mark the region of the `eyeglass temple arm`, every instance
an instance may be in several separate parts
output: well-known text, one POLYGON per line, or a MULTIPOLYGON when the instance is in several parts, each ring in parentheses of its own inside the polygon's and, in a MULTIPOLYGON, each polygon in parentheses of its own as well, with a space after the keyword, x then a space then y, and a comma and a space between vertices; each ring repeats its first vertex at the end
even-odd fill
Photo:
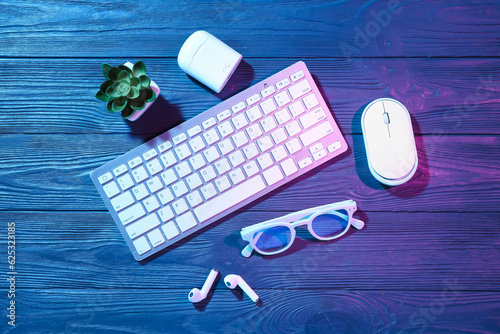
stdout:
POLYGON ((358 219, 354 218, 352 218, 351 225, 358 230, 362 229, 363 227, 364 229, 365 224, 364 222, 358 219))
POLYGON ((241 251, 241 253, 242 255, 247 258, 250 257, 253 251, 253 249, 250 243, 241 251))

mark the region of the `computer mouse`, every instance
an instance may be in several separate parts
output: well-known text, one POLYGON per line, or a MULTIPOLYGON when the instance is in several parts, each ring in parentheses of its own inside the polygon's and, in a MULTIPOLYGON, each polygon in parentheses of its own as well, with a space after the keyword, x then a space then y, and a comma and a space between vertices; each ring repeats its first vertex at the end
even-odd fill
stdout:
POLYGON ((398 101, 390 98, 382 98, 374 101, 367 105, 361 117, 362 128, 368 164, 371 174, 381 183, 391 186, 400 185, 411 179, 416 171, 418 163, 418 158, 410 114, 404 105, 398 101))

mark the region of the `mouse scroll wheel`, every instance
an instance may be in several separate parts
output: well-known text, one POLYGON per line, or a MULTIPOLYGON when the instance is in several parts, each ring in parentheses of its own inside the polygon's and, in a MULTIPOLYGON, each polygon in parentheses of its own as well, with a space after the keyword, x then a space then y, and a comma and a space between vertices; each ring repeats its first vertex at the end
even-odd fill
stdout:
POLYGON ((384 124, 388 124, 390 123, 389 114, 386 112, 383 113, 383 118, 384 124))

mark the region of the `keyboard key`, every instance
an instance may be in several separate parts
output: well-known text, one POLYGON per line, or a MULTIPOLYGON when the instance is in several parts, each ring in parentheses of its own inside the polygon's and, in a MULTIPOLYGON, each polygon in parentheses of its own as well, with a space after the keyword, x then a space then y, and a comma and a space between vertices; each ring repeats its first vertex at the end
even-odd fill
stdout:
POLYGON ((261 91, 261 94, 263 98, 265 98, 271 95, 276 91, 274 87, 275 86, 270 86, 261 91))
POLYGON ((288 112, 287 108, 284 108, 275 113, 274 115, 279 124, 281 125, 287 122, 291 119, 290 113, 288 112))
POLYGON ((245 132, 241 131, 243 132, 239 132, 232 136, 233 141, 238 149, 240 147, 242 146, 247 143, 248 143, 248 139, 245 133, 245 132))
POLYGON ((255 144, 256 143, 252 143, 243 148, 243 151, 245 155, 248 160, 258 155, 259 153, 259 152, 255 144))
POLYGON ((278 108, 282 107, 287 104, 291 101, 289 95, 288 97, 288 93, 285 91, 275 95, 274 98, 275 101, 278 107, 278 108))
POLYGON ((207 144, 207 145, 211 146, 213 143, 217 142, 220 138, 215 129, 212 129, 208 131, 204 133, 203 132, 203 136, 207 144))
POLYGON ((137 186, 132 189, 132 192, 137 201, 139 201, 148 196, 149 194, 148 190, 147 189, 143 182, 142 184, 141 184, 137 186))
POLYGON ((175 145, 177 145, 187 140, 187 137, 185 133, 180 133, 179 135, 175 136, 172 140, 175 145))
POLYGON ((175 216, 170 206, 166 206, 158 211, 158 214, 162 222, 165 222, 172 219, 175 216))
POLYGON ((219 131, 220 135, 224 138, 233 133, 234 133, 234 130, 229 120, 218 125, 217 128, 219 131))
POLYGON ((157 151, 153 148, 143 154, 143 157, 145 161, 147 161, 157 156, 157 151))
POLYGON ((290 84, 290 82, 288 78, 286 78, 282 80, 277 83, 276 82, 276 87, 278 91, 284 88, 290 84))
POLYGON ((220 175, 231 169, 231 168, 227 159, 225 158, 221 158, 223 159, 218 160, 214 165, 219 175, 220 175))
POLYGON ((302 169, 312 164, 312 160, 311 157, 308 157, 298 162, 298 166, 302 169))
POLYGON ((251 179, 239 184, 226 192, 208 201, 194 209, 194 212, 196 216, 201 223, 213 217, 239 203, 247 199, 265 189, 266 185, 259 174, 251 179))
POLYGON ((111 181, 113 182, 110 182, 103 187, 103 189, 106 194, 108 198, 111 198, 119 193, 120 193, 120 191, 115 181, 111 181))
POLYGON ((215 180, 215 184, 219 192, 223 192, 225 190, 231 187, 229 180, 226 175, 223 176, 215 180))
POLYGON ((228 109, 227 109, 217 114, 217 119, 221 122, 230 117, 231 117, 231 111, 228 109))
POLYGON ((275 144, 277 145, 285 141, 288 137, 283 128, 279 128, 279 129, 271 133, 271 137, 273 138, 275 144))
POLYGON ((179 164, 174 167, 179 177, 179 178, 183 178, 184 176, 189 175, 192 171, 187 161, 185 161, 179 164))
POLYGON ((210 163, 216 160, 216 159, 220 158, 220 155, 216 147, 210 147, 209 149, 203 152, 204 155, 207 160, 208 163, 210 163))
POLYGON ((270 186, 283 179, 284 177, 280 170, 279 166, 273 166, 273 167, 263 172, 263 174, 264 178, 269 186, 270 186))
POLYGON ((247 110, 246 113, 247 116, 251 123, 259 119, 263 116, 258 106, 256 106, 247 110))
POLYGON ((268 132, 276 128, 277 126, 277 125, 273 116, 270 116, 260 121, 260 123, 264 131, 264 132, 268 132))
POLYGON ((258 123, 256 123, 246 129, 248 135, 251 141, 257 138, 261 135, 263 134, 263 133, 258 123))
POLYGON ((302 80, 293 86, 289 87, 288 90, 292 98, 292 99, 296 100, 298 98, 311 91, 312 90, 310 85, 308 81, 306 80, 302 80))
POLYGON ((177 160, 173 152, 174 151, 168 151, 168 152, 164 154, 160 157, 163 164, 167 169, 177 163, 177 160))
POLYGON ((117 167, 118 168, 113 169, 113 172, 115 176, 119 176, 124 173, 128 171, 128 170, 125 164, 123 164, 117 167))
POLYGON ((235 114, 241 111, 246 107, 244 102, 239 102, 239 103, 231 107, 231 109, 235 114))
POLYGON ((176 183, 172 186, 172 190, 174 191, 175 196, 179 198, 180 197, 186 193, 188 192, 188 190, 184 182, 182 180, 176 183))
POLYGON ((209 119, 205 120, 202 124, 202 125, 205 130, 215 125, 216 123, 216 121, 214 117, 210 117, 209 119))
POLYGON ((236 116, 232 119, 232 122, 236 130, 239 130, 244 127, 248 125, 248 122, 244 114, 243 113, 236 116))
POLYGON ((169 240, 179 235, 179 232, 173 221, 162 226, 162 230, 166 238, 169 240))
POLYGON ((228 156, 228 158, 234 168, 245 162, 245 159, 241 151, 236 151, 228 156))
POLYGON ((126 174, 121 177, 117 179, 118 183, 119 184, 121 189, 124 191, 128 189, 134 185, 134 183, 132 179, 129 174, 126 174))
MULTIPOLYGON (((148 175, 144 167, 142 166, 140 166, 132 171, 132 174, 136 182, 139 183, 148 178, 148 175)), ((128 176, 128 175, 129 174, 125 175, 128 176)))
POLYGON ((304 146, 305 147, 306 147, 315 142, 332 133, 333 129, 330 123, 328 122, 324 122, 319 125, 304 133, 299 136, 304 146))
POLYGON ((202 130, 200 126, 201 125, 197 125, 191 128, 187 131, 188 134, 191 138, 198 134, 202 132, 202 130))
POLYGON ((182 232, 184 232, 196 226, 197 224, 196 220, 191 212, 189 212, 179 217, 175 220, 182 232))
POLYGON ((155 177, 146 181, 146 183, 151 193, 154 193, 163 188, 163 185, 158 176, 155 176, 155 177))
POLYGON ((273 143, 269 135, 267 135, 257 140, 257 143, 262 153, 268 150, 273 147, 273 143))
POLYGON ((275 161, 278 162, 287 157, 288 155, 285 150, 283 146, 279 146, 271 150, 271 153, 275 161))
POLYGON ((158 146, 158 150, 160 153, 160 154, 166 151, 171 148, 172 148, 172 145, 170 141, 165 141, 165 142, 159 145, 158 146))
POLYGON ((147 234, 147 235, 150 242, 153 247, 156 247, 165 242, 165 239, 159 229, 156 229, 147 234))
POLYGON ((304 74, 302 70, 299 71, 291 75, 290 77, 293 83, 294 82, 295 82, 299 80, 304 77, 304 74))
POLYGON ((293 154, 301 150, 301 146, 297 138, 295 138, 290 141, 286 143, 285 144, 286 147, 289 153, 289 154, 293 154))
POLYGON ((143 201, 143 203, 145 207, 148 212, 152 212, 161 206, 160 205, 158 202, 158 201, 155 196, 151 196, 143 201))
POLYGON ((313 154, 313 159, 316 161, 321 159, 327 156, 326 150, 324 149, 321 150, 313 154))
POLYGON ((257 94, 255 94, 250 97, 246 99, 246 102, 248 106, 250 106, 258 102, 259 100, 260 102, 260 96, 257 94))
POLYGON ((193 169, 193 170, 197 170, 206 165, 206 163, 202 155, 200 154, 198 154, 193 157, 189 159, 189 161, 193 169))
POLYGON ((315 94, 313 93, 307 96, 302 99, 307 109, 310 109, 318 105, 319 103, 319 102, 315 94))
POLYGON ((301 114, 306 110, 300 101, 296 101, 298 102, 293 103, 288 107, 293 117, 296 117, 301 114))
POLYGON ((108 172, 98 178, 98 181, 101 183, 99 184, 104 184, 109 181, 113 179, 112 173, 108 172))
POLYGON ((197 153, 198 152, 206 147, 204 142, 201 136, 198 136, 193 139, 189 141, 189 144, 193 153, 197 153))
POLYGON ((201 175, 205 182, 207 182, 215 178, 216 177, 216 173, 213 167, 212 166, 208 166, 200 171, 201 175))
POLYGON ((134 200, 129 190, 126 192, 113 198, 110 202, 116 212, 120 211, 120 210, 124 209, 134 203, 134 200))
POLYGON ((341 148, 341 145, 339 141, 336 141, 336 142, 328 146, 327 149, 329 153, 332 153, 337 150, 341 148))
POLYGON ((165 205, 169 203, 174 200, 174 197, 171 190, 167 188, 159 192, 157 195, 162 205, 165 205))
POLYGON ((326 119, 326 116, 322 108, 319 108, 306 114, 300 117, 300 121, 304 129, 306 129, 316 124, 325 119, 326 119))
POLYGON ((178 179, 173 169, 168 169, 168 170, 160 175, 165 185, 167 186, 174 182, 178 179))
POLYGON ((202 185, 203 182, 202 181, 200 177, 196 172, 195 174, 191 175, 186 178, 186 182, 191 190, 193 190, 197 188, 202 185))
POLYGON ((276 110, 276 106, 272 99, 268 99, 260 103, 261 108, 264 113, 266 115, 276 110))
POLYGON ((309 151, 312 155, 313 154, 323 149, 324 148, 322 143, 320 142, 318 142, 318 143, 310 147, 309 146, 309 151))
POLYGON ((234 150, 234 147, 230 139, 229 138, 219 143, 218 144, 219 149, 222 155, 225 155, 234 150))
POLYGON ((245 180, 245 177, 240 167, 237 169, 232 171, 228 174, 230 178, 232 183, 235 185, 245 180))
POLYGON ((145 217, 138 221, 129 225, 126 227, 126 231, 131 239, 133 239, 158 226, 160 225, 160 221, 158 220, 157 216, 153 214, 145 217))
POLYGON ((273 162, 269 154, 270 153, 265 153, 257 158, 257 160, 261 169, 263 170, 269 167, 273 164, 273 162))
POLYGON ((151 176, 153 176, 162 171, 163 169, 158 159, 154 159, 147 163, 146 162, 146 166, 151 176))
POLYGON ((301 132, 301 129, 297 121, 298 120, 295 120, 285 125, 285 129, 286 129, 289 136, 292 137, 301 132))
POLYGON ((289 176, 293 174, 298 171, 298 169, 295 163, 292 158, 290 158, 284 161, 280 164, 286 176, 289 176))
POLYGON ((130 160, 129 162, 128 160, 128 164, 130 168, 133 168, 141 164, 142 164, 142 159, 139 157, 135 157, 135 158, 130 160))
POLYGON ((254 160, 243 166, 243 169, 248 178, 258 173, 259 171, 259 169, 256 162, 254 160))
POLYGON ((217 194, 217 192, 213 184, 214 183, 210 183, 200 188, 202 194, 206 201, 207 200, 211 198, 217 194))
POLYGON ((151 248, 147 241, 145 237, 141 237, 134 241, 133 242, 134 246, 137 251, 139 255, 141 255, 145 253, 150 250, 151 250, 151 248))
POLYGON ((172 203, 172 206, 176 214, 178 215, 185 212, 189 209, 186 202, 184 198, 182 198, 172 203))
POLYGON ((146 213, 144 209, 140 203, 138 203, 124 210, 117 215, 124 226, 144 216, 146 213))
POLYGON ((175 148, 175 152, 179 160, 181 161, 185 159, 190 156, 191 156, 191 152, 187 144, 183 144, 175 148))
POLYGON ((201 197, 201 196, 198 191, 194 191, 186 196, 187 199, 190 206, 193 207, 203 202, 203 200, 201 197))

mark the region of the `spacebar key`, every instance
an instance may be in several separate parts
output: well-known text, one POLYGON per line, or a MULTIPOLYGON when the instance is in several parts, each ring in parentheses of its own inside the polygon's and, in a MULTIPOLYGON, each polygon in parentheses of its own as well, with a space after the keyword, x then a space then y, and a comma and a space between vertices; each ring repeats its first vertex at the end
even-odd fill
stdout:
POLYGON ((194 209, 194 212, 200 223, 205 221, 222 212, 265 189, 265 184, 260 175, 258 175, 253 178, 235 187, 213 199, 194 209))

